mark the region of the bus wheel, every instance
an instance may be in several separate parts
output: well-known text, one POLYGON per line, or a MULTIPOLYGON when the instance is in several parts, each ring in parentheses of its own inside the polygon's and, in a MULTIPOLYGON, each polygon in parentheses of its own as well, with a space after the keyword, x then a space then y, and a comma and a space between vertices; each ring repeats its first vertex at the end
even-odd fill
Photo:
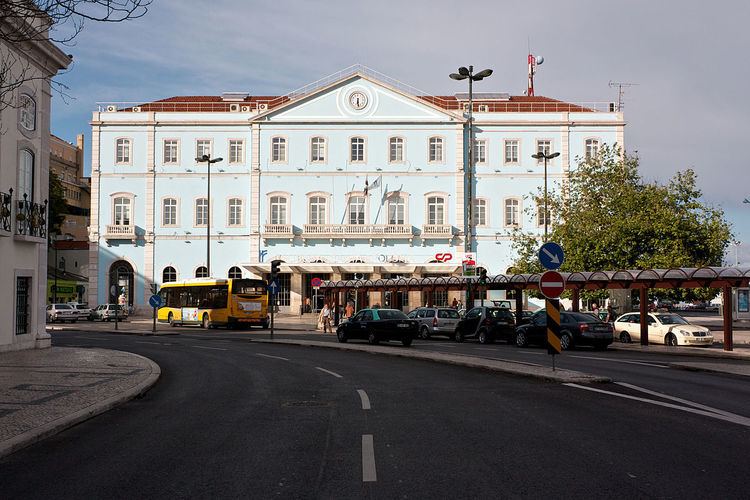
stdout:
POLYGON ((204 329, 208 329, 209 327, 209 318, 207 313, 204 313, 203 317, 202 318, 202 328, 204 329))

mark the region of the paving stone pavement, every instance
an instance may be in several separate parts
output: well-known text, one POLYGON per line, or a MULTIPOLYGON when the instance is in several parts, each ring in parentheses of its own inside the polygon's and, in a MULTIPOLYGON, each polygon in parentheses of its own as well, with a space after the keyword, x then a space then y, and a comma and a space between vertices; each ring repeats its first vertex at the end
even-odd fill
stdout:
POLYGON ((153 361, 135 354, 112 350, 58 347, 0 353, 0 457, 10 453, 110 409, 147 391, 158 379, 161 373, 160 368, 153 361))

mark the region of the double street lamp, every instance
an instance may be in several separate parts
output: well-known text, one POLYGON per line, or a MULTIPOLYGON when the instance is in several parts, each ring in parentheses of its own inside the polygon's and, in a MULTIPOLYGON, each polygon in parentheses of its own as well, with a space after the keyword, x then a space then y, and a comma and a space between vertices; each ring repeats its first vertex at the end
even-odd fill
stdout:
POLYGON ((196 161, 199 163, 207 163, 207 201, 206 212, 207 234, 206 261, 206 272, 208 277, 211 277, 210 266, 210 233, 211 221, 210 210, 211 204, 210 191, 211 165, 218 162, 223 161, 223 158, 219 157, 211 159, 209 155, 204 154, 200 157, 196 157, 196 161))
POLYGON ((543 159, 544 165, 544 235, 544 241, 547 242, 548 232, 548 223, 549 215, 548 208, 547 175, 547 161, 557 157, 561 154, 559 152, 551 153, 545 153, 543 150, 537 153, 530 156, 536 160, 543 159))

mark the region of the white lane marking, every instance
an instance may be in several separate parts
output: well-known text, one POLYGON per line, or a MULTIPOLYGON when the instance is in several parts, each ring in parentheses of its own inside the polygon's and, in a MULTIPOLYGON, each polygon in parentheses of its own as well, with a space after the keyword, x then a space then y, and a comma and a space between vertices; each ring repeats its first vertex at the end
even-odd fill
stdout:
POLYGON ((497 348, 483 347, 475 347, 472 349, 478 350, 495 351, 497 351, 497 348))
POLYGON ((738 415, 694 402, 676 397, 654 391, 623 382, 614 382, 618 385, 625 387, 648 394, 674 401, 690 406, 715 413, 729 417, 736 417, 738 415))
POLYGON ((619 363, 633 364, 638 365, 660 368, 670 368, 666 365, 658 364, 646 362, 638 361, 634 361, 615 359, 598 357, 590 356, 586 356, 570 355, 571 358, 589 359, 594 360, 607 361, 619 363))
POLYGON ((537 351, 519 350, 518 352, 525 354, 542 355, 547 355, 547 353, 542 351, 543 352, 537 351))
POLYGON ((269 358, 282 360, 287 361, 289 361, 289 359, 284 357, 270 355, 259 353, 255 353, 256 356, 259 356, 269 358))
POLYGON ((362 470, 363 482, 373 482, 377 481, 376 472, 373 435, 369 434, 365 435, 362 435, 362 470))
POLYGON ((363 410, 367 410, 371 409, 370 401, 368 396, 364 390, 360 389, 357 390, 357 391, 361 399, 362 408, 363 410))
POLYGON ((680 406, 669 403, 618 393, 572 383, 564 383, 564 385, 571 387, 609 395, 665 407, 726 421, 740 425, 750 427, 750 418, 744 417, 739 415, 718 413, 688 407, 680 406))
POLYGON ((455 348, 459 346, 455 344, 454 344, 432 343, 431 344, 427 344, 429 345, 437 347, 444 347, 455 348))
POLYGON ((135 341, 135 343, 146 344, 151 344, 158 345, 162 344, 160 342, 146 341, 135 341))
POLYGON ((339 374, 329 370, 325 369, 321 367, 316 367, 316 369, 317 369, 324 372, 334 376, 338 378, 343 378, 343 376, 339 374))
POLYGON ((216 350, 225 351, 228 349, 223 348, 219 348, 195 345, 191 347, 203 349, 216 350))

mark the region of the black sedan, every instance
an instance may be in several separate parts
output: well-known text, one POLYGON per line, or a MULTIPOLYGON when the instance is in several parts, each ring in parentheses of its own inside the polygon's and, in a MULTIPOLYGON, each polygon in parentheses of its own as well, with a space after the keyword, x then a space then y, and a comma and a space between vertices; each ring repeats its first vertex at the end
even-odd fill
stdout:
MULTIPOLYGON (((592 346, 597 349, 604 349, 613 342, 613 330, 612 325, 601 321, 589 313, 567 312, 561 312, 560 337, 560 345, 564 351, 574 346, 583 345, 592 346)), ((533 315, 527 324, 521 325, 516 328, 516 346, 523 347, 530 344, 546 345, 547 337, 547 315, 545 310, 540 310, 533 315)))
POLYGON ((362 309, 349 320, 338 326, 337 331, 338 342, 345 343, 350 339, 367 339, 370 344, 377 344, 381 341, 393 340, 400 341, 405 346, 410 346, 418 333, 418 322, 407 317, 402 311, 394 309, 362 309))
POLYGON ((515 322, 513 313, 510 309, 494 307, 485 307, 481 306, 472 308, 457 325, 455 333, 455 341, 462 342, 466 339, 477 339, 481 344, 491 343, 498 339, 502 339, 509 343, 513 342, 514 338, 514 326, 515 322))

